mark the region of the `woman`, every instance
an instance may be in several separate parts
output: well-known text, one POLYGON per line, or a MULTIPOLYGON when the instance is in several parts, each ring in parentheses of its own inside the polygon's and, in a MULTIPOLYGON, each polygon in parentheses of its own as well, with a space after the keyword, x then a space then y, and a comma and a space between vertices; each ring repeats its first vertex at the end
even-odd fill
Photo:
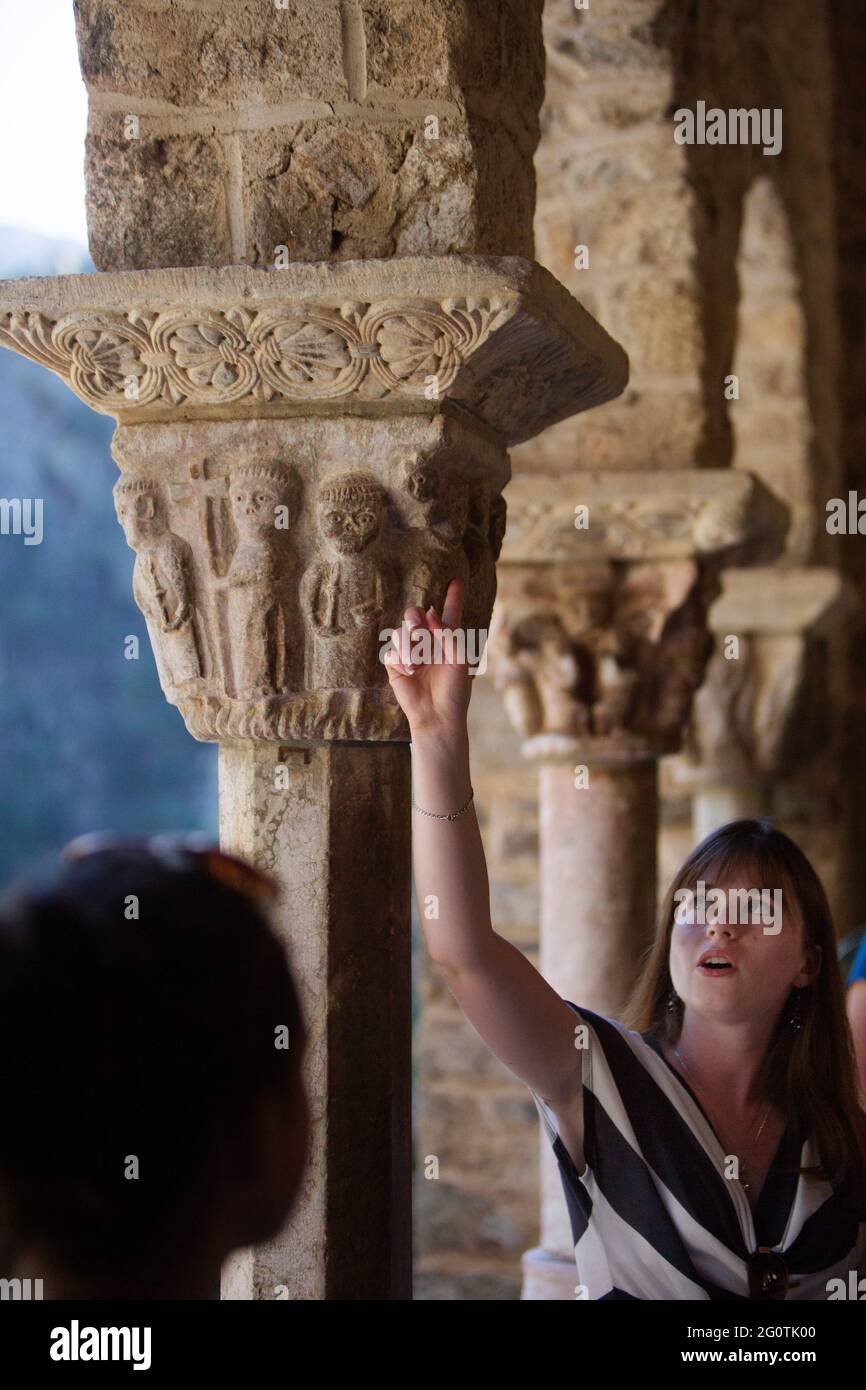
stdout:
POLYGON ((386 662, 392 687, 411 725, 414 784, 414 866, 419 903, 437 906, 420 914, 429 950, 466 1015, 492 1051, 530 1087, 557 1156, 574 1233, 579 1296, 591 1299, 855 1298, 857 1277, 866 1273, 866 1116, 858 1105, 853 1057, 829 911, 818 878, 794 843, 764 822, 738 822, 711 835, 690 857, 668 894, 658 934, 624 1020, 609 1019, 562 999, 514 946, 492 931, 485 859, 472 801, 466 720, 471 686, 467 668, 452 657, 460 644, 444 644, 444 658, 422 666, 413 662, 413 631, 425 625, 433 634, 460 624, 463 585, 451 582, 441 616, 411 608, 386 662), (699 911, 701 886, 725 890, 725 903, 739 903, 738 889, 782 891, 780 920, 715 922, 719 912, 699 911))

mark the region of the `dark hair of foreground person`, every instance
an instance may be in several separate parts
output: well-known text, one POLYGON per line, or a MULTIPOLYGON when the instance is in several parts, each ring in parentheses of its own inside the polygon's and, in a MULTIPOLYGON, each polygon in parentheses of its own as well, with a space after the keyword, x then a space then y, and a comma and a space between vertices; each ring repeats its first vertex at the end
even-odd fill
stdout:
POLYGON ((3 1275, 44 1279, 44 1297, 216 1297, 220 1263, 231 1250, 261 1241, 280 1229, 291 1208, 305 1162, 308 1117, 300 1070, 305 1035, 297 995, 283 949, 267 924, 264 904, 276 891, 263 874, 217 851, 156 842, 97 841, 93 847, 76 841, 57 870, 7 895, 0 907, 0 1239, 3 1275))

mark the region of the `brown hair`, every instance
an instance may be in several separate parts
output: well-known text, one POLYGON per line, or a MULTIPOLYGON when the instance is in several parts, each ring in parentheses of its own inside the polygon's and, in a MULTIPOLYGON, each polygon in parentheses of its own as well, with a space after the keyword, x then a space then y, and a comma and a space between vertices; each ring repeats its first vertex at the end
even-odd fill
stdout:
POLYGON ((795 903, 803 926, 805 947, 821 947, 821 961, 815 982, 799 990, 793 987, 767 1050, 762 1077, 767 1097, 810 1136, 819 1158, 818 1167, 798 1170, 839 1186, 848 1183, 858 1202, 866 1203, 866 1117, 858 1098, 855 1055, 844 1003, 844 991, 831 912, 819 878, 801 849, 769 820, 742 819, 717 828, 692 851, 670 885, 661 910, 655 938, 645 957, 644 968, 620 1019, 626 1026, 673 1045, 680 1035, 685 1007, 674 991, 669 968, 670 942, 678 889, 694 889, 698 880, 717 884, 738 875, 757 887, 782 887, 783 897, 795 903), (794 1030, 789 1021, 799 993, 802 1026, 794 1030))

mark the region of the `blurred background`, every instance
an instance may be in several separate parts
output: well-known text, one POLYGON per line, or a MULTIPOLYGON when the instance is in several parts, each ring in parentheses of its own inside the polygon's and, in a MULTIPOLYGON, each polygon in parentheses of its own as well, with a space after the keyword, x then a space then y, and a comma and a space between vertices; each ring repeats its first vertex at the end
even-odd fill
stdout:
MULTIPOLYGON (((131 575, 134 558, 115 519, 111 490, 118 473, 109 451, 114 422, 87 408, 57 377, 9 352, 0 353, 0 498, 43 498, 43 543, 25 546, 22 535, 0 535, 0 883, 77 835, 98 828, 140 833, 177 828, 217 832, 216 746, 195 744, 161 692, 144 622, 132 598, 131 575), (130 634, 138 637, 138 660, 126 659, 130 634)), ((92 271, 85 222, 84 154, 86 95, 79 71, 72 6, 67 0, 49 0, 37 7, 21 7, 2 0, 0 24, 0 278, 92 271), (22 54, 38 54, 39 82, 22 54)))

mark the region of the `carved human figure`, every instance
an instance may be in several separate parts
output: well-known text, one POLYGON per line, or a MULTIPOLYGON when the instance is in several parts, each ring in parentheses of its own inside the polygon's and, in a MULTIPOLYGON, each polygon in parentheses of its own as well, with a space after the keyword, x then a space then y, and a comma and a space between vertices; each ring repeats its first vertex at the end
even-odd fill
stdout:
POLYGON ((187 694, 203 686, 206 675, 208 645, 201 614, 196 605, 192 574, 192 550, 188 543, 170 530, 159 485, 148 479, 121 476, 114 488, 116 511, 128 544, 136 553, 133 575, 133 595, 145 618, 157 665, 161 685, 170 702, 176 692, 187 694))
POLYGON ((558 618, 552 615, 535 614, 522 619, 508 634, 506 649, 496 667, 496 685, 503 693, 508 713, 519 733, 525 737, 539 732, 575 735, 587 730, 587 712, 578 695, 580 667, 573 645, 558 618))
POLYGON ((396 570, 384 551, 383 532, 387 500, 384 490, 370 475, 356 471, 324 481, 318 494, 318 525, 328 553, 308 567, 301 582, 301 606, 311 636, 312 652, 311 686, 321 689, 356 689, 384 683, 388 677, 379 656, 381 630, 395 619, 398 594, 396 570))
POLYGON ((289 469, 277 462, 249 463, 233 467, 229 477, 229 501, 238 540, 226 575, 215 586, 227 593, 227 608, 235 692, 237 698, 253 700, 274 695, 290 686, 292 557, 287 542, 287 533, 292 521, 292 476, 289 469))
POLYGON ((441 611, 448 582, 456 577, 468 584, 470 569, 464 545, 469 516, 469 490, 465 481, 452 474, 440 463, 414 454, 404 461, 404 487, 410 498, 409 521, 411 544, 406 576, 404 606, 417 605, 426 610, 431 604, 441 611))
POLYGON ((706 628, 706 609, 719 590, 718 578, 713 570, 702 570, 690 560, 657 565, 647 564, 633 567, 619 586, 616 607, 616 625, 629 667, 638 673, 639 689, 635 707, 635 724, 652 735, 662 744, 678 741, 691 709, 694 695, 701 684, 713 642, 706 628))
POLYGON ((569 592, 568 628, 573 635, 574 647, 581 674, 578 684, 579 694, 588 712, 588 729, 597 736, 608 737, 629 724, 639 680, 627 634, 623 631, 617 619, 615 583, 610 575, 598 576, 588 573, 581 587, 569 592))
POLYGON ((537 732, 582 736, 609 737, 630 726, 641 676, 634 663, 635 653, 628 631, 622 631, 616 618, 616 587, 611 576, 587 573, 560 598, 562 612, 537 610, 510 626, 505 663, 499 662, 497 684, 523 688, 520 697, 511 689, 509 713, 513 720, 517 711, 522 725, 533 709, 537 732))

